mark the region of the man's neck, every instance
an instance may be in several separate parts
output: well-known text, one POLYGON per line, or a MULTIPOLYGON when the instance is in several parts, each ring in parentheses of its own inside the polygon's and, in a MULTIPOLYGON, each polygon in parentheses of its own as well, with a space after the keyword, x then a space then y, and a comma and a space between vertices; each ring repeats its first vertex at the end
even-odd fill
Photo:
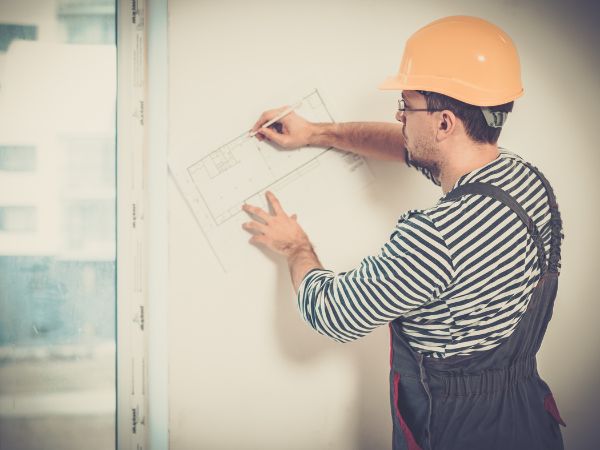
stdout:
POLYGON ((464 175, 486 165, 498 157, 499 153, 497 144, 474 144, 471 142, 467 144, 456 146, 448 152, 448 156, 444 162, 442 162, 440 169, 440 181, 444 195, 453 188, 459 178, 464 175))

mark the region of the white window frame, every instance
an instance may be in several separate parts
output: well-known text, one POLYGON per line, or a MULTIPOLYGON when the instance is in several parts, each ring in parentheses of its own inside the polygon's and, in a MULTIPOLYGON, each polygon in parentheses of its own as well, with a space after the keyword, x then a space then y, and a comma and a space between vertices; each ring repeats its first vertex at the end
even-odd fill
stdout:
POLYGON ((169 444, 167 325, 168 321, 167 296, 167 127, 167 0, 117 0, 117 65, 118 69, 117 110, 117 397, 117 449, 167 449, 169 444))

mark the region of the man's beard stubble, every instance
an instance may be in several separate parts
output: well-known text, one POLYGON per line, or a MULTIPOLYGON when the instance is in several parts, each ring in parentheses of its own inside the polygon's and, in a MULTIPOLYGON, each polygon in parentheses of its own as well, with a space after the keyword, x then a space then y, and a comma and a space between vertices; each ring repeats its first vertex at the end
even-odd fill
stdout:
MULTIPOLYGON (((420 148, 424 157, 418 156, 411 152, 410 148, 406 144, 407 153, 409 157, 410 163, 412 166, 429 171, 435 180, 439 181, 440 172, 440 163, 434 158, 437 151, 431 143, 424 140, 417 140, 416 144, 418 149, 420 148)), ((408 143, 405 135, 405 143, 408 144, 408 143)))

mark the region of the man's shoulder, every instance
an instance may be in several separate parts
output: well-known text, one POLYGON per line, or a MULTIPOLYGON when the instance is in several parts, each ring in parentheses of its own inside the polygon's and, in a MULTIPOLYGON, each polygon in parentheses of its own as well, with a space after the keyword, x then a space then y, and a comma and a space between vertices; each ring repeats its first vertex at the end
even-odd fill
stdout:
POLYGON ((440 213, 440 207, 438 205, 425 209, 411 209, 402 214, 398 220, 394 231, 392 237, 397 234, 407 232, 417 234, 423 234, 432 235, 438 237, 442 237, 435 220, 435 216, 440 213))
POLYGON ((402 214, 398 220, 388 242, 383 250, 383 255, 398 254, 420 254, 427 259, 442 261, 446 264, 451 265, 452 258, 444 236, 440 231, 432 219, 430 215, 431 208, 427 209, 411 209, 402 214), (389 248, 394 249, 394 252, 388 252, 389 248))

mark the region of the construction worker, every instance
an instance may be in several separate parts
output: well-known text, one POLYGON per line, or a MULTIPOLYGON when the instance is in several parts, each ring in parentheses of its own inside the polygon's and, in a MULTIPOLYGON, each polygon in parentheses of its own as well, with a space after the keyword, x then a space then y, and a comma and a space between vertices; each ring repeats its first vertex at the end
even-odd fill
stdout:
POLYGON ((261 127, 286 107, 264 112, 253 128, 259 139, 267 139, 288 150, 308 145, 336 148, 369 157, 404 161, 441 187, 444 194, 432 208, 405 212, 378 255, 365 257, 355 269, 337 274, 323 268, 295 215, 289 216, 272 193, 266 195, 274 213, 246 204, 243 208, 252 218, 242 226, 253 235, 250 240, 286 257, 302 315, 315 330, 342 343, 357 339, 381 325, 389 324, 391 339, 390 392, 394 449, 454 450, 563 449, 560 425, 564 425, 550 389, 537 373, 536 356, 552 313, 560 268, 560 247, 563 238, 560 215, 552 189, 542 174, 518 155, 498 147, 497 139, 515 100, 523 94, 517 50, 509 36, 493 24, 475 17, 457 16, 436 20, 414 33, 406 43, 398 74, 386 80, 380 88, 402 91, 395 123, 311 123, 292 112, 280 120, 278 128, 261 127))

